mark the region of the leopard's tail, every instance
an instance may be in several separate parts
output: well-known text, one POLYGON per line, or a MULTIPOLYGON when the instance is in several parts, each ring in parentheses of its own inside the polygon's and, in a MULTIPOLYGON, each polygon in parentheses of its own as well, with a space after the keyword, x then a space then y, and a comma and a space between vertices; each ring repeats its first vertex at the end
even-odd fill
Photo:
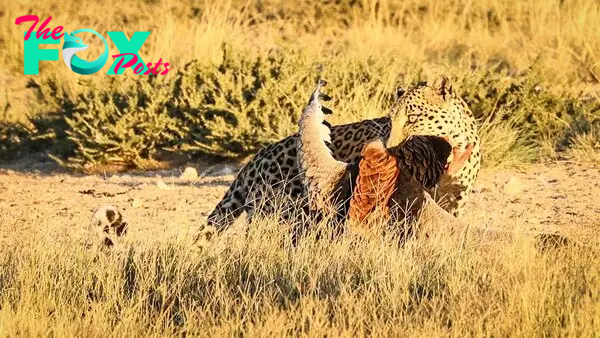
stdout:
POLYGON ((304 183, 307 190, 309 203, 314 210, 322 209, 325 203, 330 200, 331 194, 342 178, 347 169, 347 163, 335 159, 332 154, 327 144, 330 140, 330 125, 324 119, 324 114, 331 114, 331 110, 321 105, 320 100, 327 101, 332 98, 320 92, 321 88, 326 85, 326 81, 320 80, 299 120, 299 140, 298 157, 301 169, 304 175, 304 183))
POLYGON ((246 167, 243 168, 237 176, 235 180, 223 197, 222 199, 208 217, 207 225, 214 227, 219 231, 222 231, 228 228, 245 210, 245 205, 247 197, 247 190, 243 184, 246 174, 246 167))

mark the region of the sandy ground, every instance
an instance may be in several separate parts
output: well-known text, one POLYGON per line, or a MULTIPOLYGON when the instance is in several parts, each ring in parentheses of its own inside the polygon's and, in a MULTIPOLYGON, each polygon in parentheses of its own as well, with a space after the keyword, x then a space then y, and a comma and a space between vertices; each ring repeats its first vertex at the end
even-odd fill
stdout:
MULTIPOLYGON (((42 231, 50 233, 57 239, 73 236, 85 238, 91 216, 98 206, 111 204, 119 207, 130 225, 128 236, 147 241, 178 238, 189 238, 204 221, 232 182, 239 167, 235 165, 224 165, 208 167, 197 166, 198 178, 183 178, 181 174, 183 168, 166 171, 109 175, 78 175, 57 171, 51 165, 31 162, 0 166, 0 241, 13 240, 25 232, 42 231)), ((521 170, 482 170, 471 198, 469 211, 463 220, 473 226, 520 230, 559 231, 564 234, 582 240, 596 234, 600 229, 600 169, 572 163, 536 164, 521 170)))

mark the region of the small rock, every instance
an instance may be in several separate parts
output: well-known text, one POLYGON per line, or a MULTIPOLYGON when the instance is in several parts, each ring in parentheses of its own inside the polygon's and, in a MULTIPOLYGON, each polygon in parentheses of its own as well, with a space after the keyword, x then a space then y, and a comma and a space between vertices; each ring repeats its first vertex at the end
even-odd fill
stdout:
POLYGON ((159 178, 156 183, 157 185, 160 189, 164 189, 166 190, 170 189, 168 185, 161 179, 159 178))
POLYGON ((139 198, 135 198, 131 200, 130 199, 131 205, 133 208, 137 208, 141 207, 143 203, 141 199, 139 198))
POLYGON ((216 176, 220 176, 231 175, 235 172, 228 166, 224 166, 224 167, 216 171, 214 175, 216 176))
POLYGON ((524 187, 522 183, 519 179, 514 176, 510 176, 512 177, 503 185, 503 192, 508 195, 516 195, 521 193, 524 189, 524 187))
POLYGON ((180 175, 180 179, 187 180, 194 180, 198 178, 198 174, 196 169, 192 167, 186 167, 182 174, 180 175))

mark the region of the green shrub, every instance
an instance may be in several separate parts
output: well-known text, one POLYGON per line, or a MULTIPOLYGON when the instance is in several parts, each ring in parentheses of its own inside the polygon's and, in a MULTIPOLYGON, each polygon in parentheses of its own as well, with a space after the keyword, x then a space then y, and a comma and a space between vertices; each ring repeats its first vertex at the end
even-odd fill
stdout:
POLYGON ((182 121, 182 131, 186 136, 185 148, 225 157, 233 157, 253 153, 266 144, 284 137, 294 132, 296 120, 306 99, 305 91, 315 79, 311 71, 304 72, 307 68, 306 63, 301 56, 275 51, 268 52, 264 55, 247 55, 242 51, 232 51, 224 46, 224 55, 221 63, 217 65, 207 65, 197 61, 187 64, 184 69, 177 74, 173 96, 174 108, 172 114, 182 121))
MULTIPOLYGON (((0 122, 0 159, 9 160, 17 158, 30 152, 37 152, 41 151, 48 152, 60 157, 66 157, 73 154, 73 144, 68 140, 66 132, 69 127, 65 119, 73 113, 74 103, 62 87, 57 84, 57 79, 49 78, 40 83, 30 79, 26 86, 32 92, 37 100, 32 105, 36 107, 38 113, 33 115, 22 121, 6 121, 0 122)), ((27 102, 17 102, 24 106, 27 102)))
POLYGON ((74 168, 90 169, 97 165, 115 164, 125 168, 150 168, 164 151, 200 153, 226 157, 235 157, 253 153, 266 144, 293 132, 298 112, 305 99, 303 89, 314 79, 309 79, 311 73, 303 74, 297 70, 302 68, 302 59, 293 55, 288 56, 278 52, 270 52, 266 55, 246 55, 239 53, 233 56, 225 47, 222 63, 213 67, 193 60, 175 75, 175 80, 168 81, 153 77, 132 80, 130 84, 118 86, 114 83, 105 88, 96 86, 90 87, 85 92, 78 95, 75 104, 67 100, 58 104, 74 107, 65 116, 68 138, 74 145, 73 153, 68 158, 67 164, 74 168))
POLYGON ((179 141, 179 121, 169 114, 170 107, 172 86, 158 82, 157 78, 152 77, 147 79, 136 81, 133 86, 121 90, 109 89, 92 89, 78 96, 76 108, 71 117, 66 118, 69 138, 74 144, 74 155, 69 158, 69 166, 88 168, 98 164, 115 164, 125 167, 147 168, 157 154, 162 148, 174 145, 179 141))
MULTIPOLYGON (((217 64, 195 61, 190 62, 171 79, 152 76, 105 84, 91 84, 73 100, 53 80, 33 85, 44 105, 50 112, 31 119, 32 128, 6 127, 4 153, 30 135, 32 148, 41 149, 45 142, 52 142, 51 152, 58 158, 66 158, 65 164, 71 168, 89 170, 105 165, 116 165, 122 168, 137 168, 148 169, 161 164, 165 154, 205 154, 221 157, 239 157, 254 153, 264 145, 294 133, 297 127, 297 119, 317 78, 321 76, 333 84, 326 89, 333 97, 334 123, 347 122, 384 115, 391 103, 395 86, 406 86, 422 79, 422 70, 415 69, 407 73, 399 73, 403 65, 386 59, 357 60, 338 54, 320 64, 309 62, 305 56, 294 52, 270 51, 262 53, 246 53, 223 46, 223 59, 217 64)), ((578 134, 590 132, 589 123, 600 108, 597 101, 580 99, 564 93, 557 94, 545 89, 537 80, 541 77, 534 69, 518 74, 509 74, 505 71, 484 70, 466 73, 458 70, 448 72, 456 78, 458 89, 478 120, 483 141, 484 165, 516 165, 545 157, 544 145, 549 143, 552 151, 568 149, 578 134)))
POLYGON ((90 170, 99 165, 111 164, 126 168, 148 168, 155 166, 165 152, 207 154, 222 157, 237 157, 252 154, 265 145, 294 133, 297 127, 297 120, 318 75, 332 80, 331 92, 339 98, 339 113, 336 118, 347 121, 350 114, 361 118, 361 109, 371 99, 380 113, 391 97, 392 90, 377 75, 384 71, 388 63, 369 60, 361 63, 341 56, 332 60, 332 64, 347 63, 340 67, 310 64, 303 55, 278 51, 250 54, 223 46, 223 57, 221 63, 214 65, 193 60, 177 73, 174 80, 168 81, 155 77, 135 79, 128 84, 91 85, 74 100, 62 100, 54 104, 64 106, 67 136, 73 147, 66 163, 70 167, 90 170), (346 67, 353 67, 357 72, 346 73, 346 67), (319 75, 321 69, 328 69, 319 75))
POLYGON ((501 163, 513 165, 531 161, 553 155, 556 150, 563 150, 570 147, 573 136, 590 129, 576 127, 580 123, 587 123, 593 118, 591 112, 599 110, 600 105, 598 101, 583 100, 563 92, 556 94, 545 88, 539 79, 543 78, 535 68, 519 74, 509 75, 506 70, 497 72, 491 71, 478 72, 468 76, 463 76, 460 84, 462 97, 469 105, 475 116, 480 122, 480 130, 483 141, 483 164, 495 166, 501 163), (548 142, 551 146, 548 153, 544 147, 548 142))
MULTIPOLYGON (((175 73, 175 77, 139 77, 88 84, 74 99, 51 78, 44 82, 30 84, 47 113, 34 115, 28 126, 4 125, 2 153, 10 153, 27 142, 31 149, 39 150, 50 144, 48 151, 70 168, 90 170, 107 165, 129 168, 149 169, 164 164, 164 160, 175 154, 199 155, 204 154, 220 157, 238 157, 253 154, 265 145, 294 133, 297 128, 297 119, 317 78, 323 77, 333 84, 326 90, 335 98, 331 105, 334 110, 333 123, 342 123, 384 115, 391 104, 395 87, 406 86, 423 79, 424 70, 415 68, 405 72, 406 64, 385 58, 357 59, 338 53, 319 63, 298 52, 278 50, 251 53, 223 45, 223 58, 217 63, 193 61, 175 73)), ((445 71, 454 77, 459 91, 472 110, 480 125, 484 164, 489 166, 514 165, 554 155, 555 150, 568 150, 573 143, 581 145, 579 135, 590 132, 590 122, 597 118, 600 105, 597 100, 585 100, 566 93, 556 93, 545 88, 538 70, 534 66, 527 71, 510 75, 507 70, 477 70, 469 73, 455 67, 445 71)))

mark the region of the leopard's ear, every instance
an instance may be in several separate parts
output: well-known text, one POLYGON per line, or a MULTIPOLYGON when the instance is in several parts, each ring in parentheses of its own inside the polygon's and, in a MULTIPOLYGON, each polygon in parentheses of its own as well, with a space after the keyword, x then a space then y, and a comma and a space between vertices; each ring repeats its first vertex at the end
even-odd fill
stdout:
POLYGON ((403 88, 402 87, 398 87, 396 90, 395 95, 395 101, 398 101, 405 93, 407 91, 403 88))
POLYGON ((428 86, 432 88, 437 94, 441 96, 444 101, 452 94, 452 84, 449 78, 442 74, 437 76, 433 80, 428 83, 428 86))

